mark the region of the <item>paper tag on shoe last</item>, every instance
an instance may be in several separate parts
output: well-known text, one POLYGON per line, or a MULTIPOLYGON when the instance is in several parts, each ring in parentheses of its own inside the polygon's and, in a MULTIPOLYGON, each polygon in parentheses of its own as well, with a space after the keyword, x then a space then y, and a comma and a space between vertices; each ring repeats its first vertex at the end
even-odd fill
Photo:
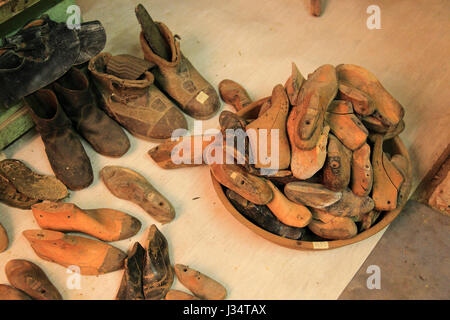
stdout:
POLYGON ((316 250, 325 250, 329 249, 329 243, 327 242, 313 242, 313 248, 316 250))
POLYGON ((209 96, 210 95, 208 95, 202 91, 197 95, 196 99, 199 103, 203 104, 208 100, 209 96))

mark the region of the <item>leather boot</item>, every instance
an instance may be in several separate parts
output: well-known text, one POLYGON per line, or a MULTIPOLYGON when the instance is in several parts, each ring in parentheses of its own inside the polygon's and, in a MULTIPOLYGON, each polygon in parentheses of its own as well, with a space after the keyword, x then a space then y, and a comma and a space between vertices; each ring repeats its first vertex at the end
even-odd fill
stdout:
POLYGON ((72 121, 77 132, 86 139, 97 152, 105 156, 116 157, 121 157, 130 149, 130 141, 120 126, 113 120, 106 115, 103 111, 98 108, 87 77, 83 72, 73 67, 69 72, 52 85, 62 107, 67 115, 72 121))
POLYGON ((65 114, 60 106, 56 96, 51 90, 40 90, 25 99, 26 103, 29 107, 31 115, 42 138, 47 156, 51 166, 57 178, 67 186, 70 190, 80 190, 89 186, 93 180, 93 173, 90 161, 78 137, 73 130, 71 122, 65 114))
POLYGON ((218 95, 214 88, 204 79, 185 56, 181 52, 179 43, 165 24, 159 22, 158 25, 163 36, 166 40, 172 56, 170 61, 165 60, 153 52, 144 36, 142 31, 140 38, 142 48, 144 53, 145 59, 155 64, 157 67, 154 72, 155 77, 158 84, 166 93, 180 105, 185 113, 194 118, 200 120, 204 120, 212 118, 220 108, 220 103, 218 95))
POLYGON ((106 67, 112 56, 107 53, 103 53, 90 60, 89 69, 93 76, 99 98, 98 100, 109 115, 134 135, 144 139, 166 139, 171 137, 174 130, 179 129, 187 129, 187 123, 185 118, 179 110, 154 84, 154 76, 149 72, 145 72, 142 80, 131 80, 123 79, 107 73, 106 67))

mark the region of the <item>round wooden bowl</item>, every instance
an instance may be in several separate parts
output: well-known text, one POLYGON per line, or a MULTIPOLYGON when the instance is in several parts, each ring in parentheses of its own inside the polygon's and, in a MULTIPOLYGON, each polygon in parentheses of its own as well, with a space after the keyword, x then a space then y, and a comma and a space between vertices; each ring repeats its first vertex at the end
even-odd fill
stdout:
POLYGON ((397 137, 384 143, 390 144, 389 154, 393 155, 398 154, 405 156, 408 162, 408 169, 405 188, 407 188, 406 197, 399 203, 398 208, 392 211, 384 213, 383 217, 371 228, 359 234, 353 238, 345 240, 323 241, 318 242, 294 240, 288 239, 274 234, 265 230, 251 222, 234 207, 227 197, 221 184, 211 175, 215 190, 226 209, 242 224, 260 236, 272 242, 285 247, 300 250, 325 250, 338 248, 353 244, 362 241, 371 237, 384 229, 395 220, 405 206, 411 191, 412 173, 411 160, 408 152, 401 138, 397 137))

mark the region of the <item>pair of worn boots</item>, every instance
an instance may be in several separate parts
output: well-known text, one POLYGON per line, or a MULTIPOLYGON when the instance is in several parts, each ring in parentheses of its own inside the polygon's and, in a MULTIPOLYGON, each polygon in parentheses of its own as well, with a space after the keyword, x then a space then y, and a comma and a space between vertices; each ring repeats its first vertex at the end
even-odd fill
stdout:
POLYGON ((111 157, 120 157, 126 153, 131 145, 127 136, 120 126, 97 107, 96 100, 89 79, 83 71, 73 67, 63 76, 46 89, 42 89, 24 99, 29 108, 31 115, 42 138, 47 156, 56 177, 64 183, 70 190, 80 190, 89 186, 93 180, 93 171, 90 161, 78 136, 75 132, 76 131, 100 154, 111 157))
POLYGON ((142 33, 141 36, 141 45, 143 49, 146 61, 130 56, 113 56, 108 53, 102 53, 90 61, 89 68, 97 87, 100 102, 109 115, 134 135, 146 139, 169 139, 177 129, 187 129, 187 122, 183 114, 178 107, 186 114, 198 120, 205 120, 214 116, 220 107, 219 98, 214 88, 207 82, 184 56, 181 51, 179 42, 163 23, 157 23, 171 54, 169 60, 162 58, 153 51, 142 33))

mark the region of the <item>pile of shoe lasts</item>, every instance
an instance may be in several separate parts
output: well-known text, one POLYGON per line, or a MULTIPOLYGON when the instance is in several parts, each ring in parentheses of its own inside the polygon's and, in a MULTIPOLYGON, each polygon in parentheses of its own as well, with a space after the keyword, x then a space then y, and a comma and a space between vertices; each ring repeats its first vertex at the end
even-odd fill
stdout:
MULTIPOLYGON (((279 170, 268 172, 273 164, 260 157, 258 138, 259 134, 243 136, 252 148, 246 148, 245 155, 236 148, 224 151, 237 159, 243 156, 244 164, 230 164, 208 163, 216 180, 226 188, 226 195, 238 211, 257 225, 270 232, 289 239, 340 240, 352 238, 373 226, 384 212, 393 210, 406 198, 408 162, 402 155, 391 156, 384 152, 383 143, 398 136, 405 128, 403 107, 387 92, 373 74, 361 67, 353 65, 323 66, 305 79, 294 63, 292 73, 285 86, 277 84, 270 97, 253 102, 243 87, 230 80, 222 81, 219 89, 222 99, 236 108, 237 114, 225 110, 220 117, 220 124, 223 135, 228 129, 257 130, 255 131, 279 129, 278 141, 267 141, 267 155, 272 154, 271 148, 277 148, 279 152, 277 162, 279 170), (256 161, 249 162, 251 152, 256 161)), ((180 167, 169 158, 177 143, 168 142, 150 150, 150 156, 162 167, 168 169, 180 167)), ((210 137, 204 140, 202 152, 218 141, 210 137)), ((188 137, 188 145, 194 144, 195 137, 188 137)))

